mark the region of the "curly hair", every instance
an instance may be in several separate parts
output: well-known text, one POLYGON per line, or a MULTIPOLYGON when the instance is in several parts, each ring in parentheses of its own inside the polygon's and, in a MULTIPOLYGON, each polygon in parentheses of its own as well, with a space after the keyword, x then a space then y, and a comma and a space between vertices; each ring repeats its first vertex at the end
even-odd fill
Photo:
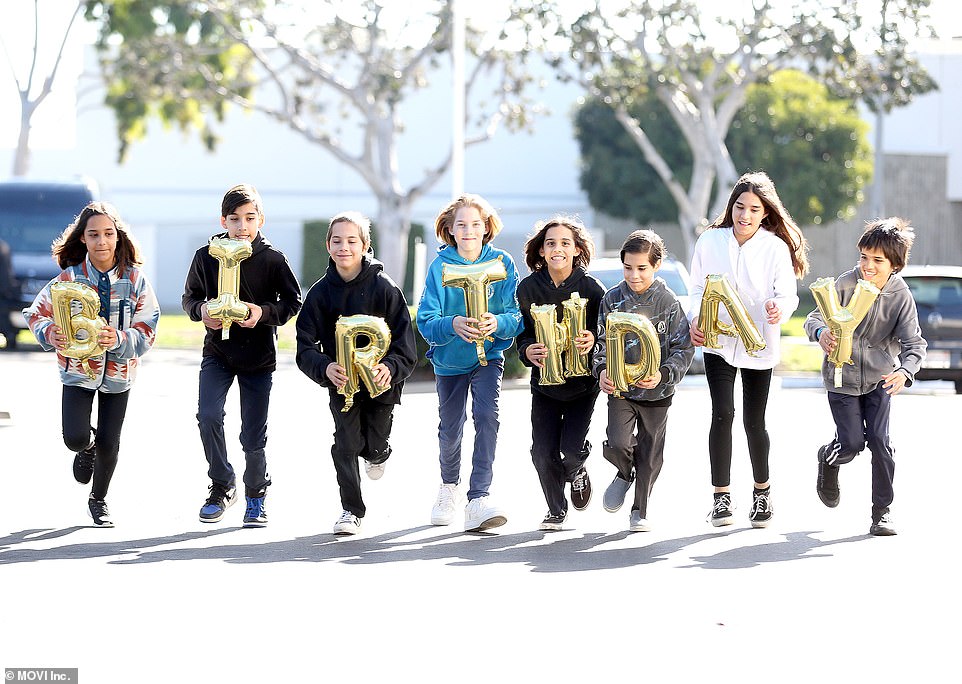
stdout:
POLYGON ((594 254, 594 244, 591 235, 578 217, 564 215, 557 215, 544 222, 539 222, 535 227, 535 232, 524 244, 525 261, 529 269, 533 272, 541 269, 547 266, 546 260, 541 254, 548 231, 553 227, 562 226, 571 231, 575 245, 579 252, 573 260, 573 268, 586 268, 594 254))

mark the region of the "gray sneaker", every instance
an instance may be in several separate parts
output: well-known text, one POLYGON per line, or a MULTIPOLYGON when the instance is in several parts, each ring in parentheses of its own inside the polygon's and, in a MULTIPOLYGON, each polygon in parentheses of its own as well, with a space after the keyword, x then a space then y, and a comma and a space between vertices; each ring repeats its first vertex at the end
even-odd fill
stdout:
POLYGON ((634 475, 627 481, 621 477, 619 472, 606 489, 603 498, 603 506, 606 511, 611 512, 617 512, 623 504, 627 493, 634 479, 634 475))
POLYGON ((632 510, 630 515, 629 524, 629 532, 647 532, 651 530, 650 526, 647 519, 641 517, 639 510, 632 510))

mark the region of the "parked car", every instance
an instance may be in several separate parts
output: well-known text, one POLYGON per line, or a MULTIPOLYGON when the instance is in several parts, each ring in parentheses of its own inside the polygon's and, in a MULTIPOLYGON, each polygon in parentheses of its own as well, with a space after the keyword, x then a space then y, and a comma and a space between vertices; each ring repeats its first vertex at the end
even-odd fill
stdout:
POLYGON ((89 180, 54 182, 16 179, 0 183, 0 238, 9 249, 12 280, 0 285, 6 292, 0 292, 0 331, 7 337, 7 349, 15 349, 17 331, 26 327, 21 311, 31 304, 36 295, 60 270, 51 257, 51 244, 74 219, 87 203, 96 199, 99 193, 95 185, 89 180))
POLYGON ((916 377, 921 380, 937 379, 954 381, 956 393, 962 394, 962 266, 918 266, 908 265, 900 273, 910 288, 916 302, 922 335, 928 343, 927 355, 922 368, 916 377))
MULTIPOLYGON (((656 276, 662 278, 675 294, 684 311, 688 313, 690 305, 690 276, 688 270, 682 262, 669 255, 664 258, 656 276)), ((618 284, 624 277, 622 262, 619 257, 602 257, 591 260, 588 271, 599 280, 606 289, 610 289, 618 284)), ((704 373, 704 366, 703 349, 697 346, 691 368, 689 372, 699 374, 704 373)))

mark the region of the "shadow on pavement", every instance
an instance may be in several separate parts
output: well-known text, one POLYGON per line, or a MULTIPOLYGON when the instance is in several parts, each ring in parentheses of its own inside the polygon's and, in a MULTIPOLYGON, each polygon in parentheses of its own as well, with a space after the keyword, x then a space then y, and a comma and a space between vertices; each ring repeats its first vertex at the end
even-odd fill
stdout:
POLYGON ((810 552, 841 544, 851 543, 871 539, 871 535, 866 534, 844 538, 822 541, 812 537, 815 532, 796 532, 784 534, 785 540, 781 542, 729 549, 710 556, 692 556, 693 564, 681 567, 689 568, 720 569, 724 570, 755 567, 763 564, 810 559, 831 556, 828 552, 814 553, 810 552))
MULTIPOLYGON (((74 527, 57 530, 24 530, 0 539, 0 565, 51 560, 105 558, 112 564, 126 565, 175 561, 214 560, 244 564, 288 562, 339 562, 347 564, 372 564, 420 561, 446 561, 448 565, 467 567, 495 564, 512 564, 528 566, 535 572, 574 572, 631 567, 663 562, 688 547, 705 541, 749 531, 741 528, 657 541, 645 545, 625 547, 626 540, 642 541, 647 537, 622 531, 614 533, 587 532, 578 537, 553 537, 555 533, 534 531, 499 535, 450 532, 435 536, 409 536, 438 528, 423 526, 368 537, 336 537, 331 534, 322 534, 288 540, 149 550, 145 549, 211 538, 240 531, 236 526, 145 539, 79 543, 44 549, 10 549, 12 545, 57 539, 86 528, 74 527)), ((710 556, 690 556, 691 563, 677 567, 719 570, 755 567, 763 564, 802 560, 827 556, 832 553, 811 553, 820 549, 869 539, 867 535, 824 541, 813 538, 814 531, 784 534, 784 541, 729 549, 710 556)))

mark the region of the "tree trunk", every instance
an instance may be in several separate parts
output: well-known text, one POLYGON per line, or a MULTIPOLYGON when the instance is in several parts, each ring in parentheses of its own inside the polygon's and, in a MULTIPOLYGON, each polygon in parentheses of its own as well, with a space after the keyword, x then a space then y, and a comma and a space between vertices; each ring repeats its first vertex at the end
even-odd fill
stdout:
POLYGON ((13 177, 19 177, 26 176, 29 170, 30 156, 30 142, 31 125, 30 121, 32 113, 28 107, 22 107, 21 122, 17 146, 14 157, 12 173, 13 177))
POLYGON ((405 200, 393 194, 378 196, 378 212, 376 221, 377 245, 376 257, 383 263, 386 272, 399 286, 403 287, 406 269, 408 236, 410 231, 410 206, 405 200))

